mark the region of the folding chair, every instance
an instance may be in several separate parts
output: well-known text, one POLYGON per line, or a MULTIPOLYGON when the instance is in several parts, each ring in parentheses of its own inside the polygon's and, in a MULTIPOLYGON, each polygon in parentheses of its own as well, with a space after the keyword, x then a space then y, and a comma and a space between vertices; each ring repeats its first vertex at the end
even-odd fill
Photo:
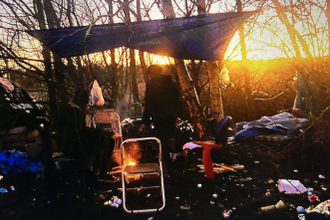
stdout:
POLYGON ((131 213, 136 213, 155 212, 163 210, 165 206, 165 194, 164 179, 162 163, 162 154, 161 156, 162 149, 160 140, 153 137, 147 137, 143 138, 135 138, 127 139, 122 143, 121 148, 122 186, 122 191, 123 207, 126 212, 131 213))
POLYGON ((91 124, 89 125, 92 127, 100 128, 106 132, 113 133, 114 131, 113 137, 115 141, 115 145, 114 150, 119 150, 122 142, 122 134, 120 118, 119 114, 113 109, 100 109, 102 110, 98 110, 93 114, 85 120, 88 120, 87 125, 91 124))

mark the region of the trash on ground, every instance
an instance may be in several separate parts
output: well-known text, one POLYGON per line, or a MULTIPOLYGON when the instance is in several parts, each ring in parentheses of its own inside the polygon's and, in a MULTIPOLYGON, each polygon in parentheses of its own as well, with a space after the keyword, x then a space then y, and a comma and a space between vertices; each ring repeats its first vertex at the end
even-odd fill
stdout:
POLYGON ((326 179, 324 178, 326 177, 321 174, 320 173, 318 177, 321 179, 326 179))
POLYGON ((319 204, 314 208, 312 207, 314 206, 312 206, 307 209, 306 208, 306 213, 310 213, 315 212, 326 215, 327 216, 329 216, 330 214, 330 209, 329 211, 330 203, 330 199, 328 200, 327 200, 319 204))
POLYGON ((190 210, 191 206, 190 208, 190 205, 186 204, 179 207, 181 208, 179 209, 184 210, 190 210))
POLYGON ((301 220, 305 220, 305 214, 301 213, 302 214, 298 214, 298 219, 301 220))
POLYGON ((298 214, 303 213, 305 213, 306 212, 304 208, 305 207, 299 206, 296 208, 298 214))
MULTIPOLYGON (((218 163, 213 163, 213 171, 216 173, 234 172, 236 172, 238 170, 242 170, 244 169, 244 165, 236 164, 228 166, 224 164, 218 163)), ((200 164, 196 166, 201 170, 198 172, 205 172, 205 168, 203 164, 200 164)))
POLYGON ((265 196, 270 196, 271 194, 269 191, 265 193, 265 196))
POLYGON ((29 158, 26 152, 16 151, 18 150, 3 150, 0 154, 0 167, 3 174, 7 174, 22 173, 27 172, 40 173, 42 170, 42 164, 40 160, 33 160, 29 158))
POLYGON ((8 191, 8 190, 4 188, 0 188, 0 193, 7 193, 8 191))
POLYGON ((308 195, 308 200, 313 204, 314 204, 320 201, 318 196, 314 195, 316 194, 310 194, 312 195, 308 195))
POLYGON ((106 201, 105 200, 104 205, 111 205, 109 206, 117 208, 122 204, 122 200, 116 196, 114 196, 111 198, 111 200, 106 201))
POLYGON ((223 217, 225 218, 229 218, 232 213, 232 210, 224 210, 223 213, 223 217))
POLYGON ((278 182, 278 189, 280 192, 284 192, 286 194, 301 194, 307 191, 307 190, 303 184, 298 180, 283 179, 279 179, 278 182))
POLYGON ((265 206, 260 208, 260 211, 263 212, 267 212, 272 211, 276 209, 281 209, 285 207, 285 203, 281 200, 274 205, 265 206))

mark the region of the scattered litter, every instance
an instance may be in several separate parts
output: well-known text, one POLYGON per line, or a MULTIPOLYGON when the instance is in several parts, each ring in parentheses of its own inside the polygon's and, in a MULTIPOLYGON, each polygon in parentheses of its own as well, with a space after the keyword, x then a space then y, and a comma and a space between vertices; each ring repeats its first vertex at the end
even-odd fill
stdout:
POLYGON ((296 209, 298 214, 303 213, 305 213, 305 211, 304 207, 300 206, 299 205, 296 209))
MULTIPOLYGON (((236 170, 244 170, 245 168, 245 166, 243 165, 237 164, 232 165, 234 166, 230 166, 236 170)), ((247 171, 247 170, 246 169, 246 171, 247 171)))
POLYGON ((305 214, 301 213, 302 214, 298 214, 298 219, 301 220, 305 220, 305 214))
POLYGON ((261 162, 257 161, 254 161, 255 164, 259 164, 261 162))
POLYGON ((149 217, 148 220, 153 220, 155 218, 153 217, 149 217))
POLYGON ((216 203, 214 201, 210 201, 210 204, 213 205, 216 203))
POLYGON ((15 190, 14 186, 10 186, 10 190, 12 191, 16 191, 15 190))
POLYGON ((191 208, 189 204, 187 204, 180 206, 180 209, 183 210, 190 210, 190 208, 191 208))
POLYGON ((1 176, 0 174, 0 180, 4 179, 3 178, 2 174, 1 176))
POLYGON ((253 179, 251 177, 247 177, 245 178, 240 178, 237 180, 235 181, 238 182, 245 182, 250 181, 253 179))
POLYGON ((321 174, 320 173, 318 177, 321 179, 326 179, 324 178, 326 177, 321 174))
POLYGON ((110 204, 111 208, 112 207, 118 208, 119 206, 119 204, 113 202, 113 203, 110 204))
POLYGON ((111 193, 113 191, 111 190, 107 190, 105 191, 101 192, 103 193, 111 193))
POLYGON ((316 194, 310 194, 312 195, 308 195, 308 199, 312 204, 316 204, 315 203, 320 201, 318 196, 314 195, 316 194))
MULTIPOLYGON (((213 168, 212 168, 214 172, 220 174, 218 173, 233 172, 237 172, 237 170, 243 170, 245 168, 244 165, 236 164, 229 166, 226 165, 221 163, 213 163, 213 168)), ((198 172, 205 172, 205 168, 203 164, 198 164, 197 167, 201 170, 198 172)))
POLYGON ((298 170, 294 170, 295 173, 298 173, 298 170))
POLYGON ((274 182, 273 179, 271 179, 267 180, 268 183, 271 184, 274 182))
POLYGON ((8 190, 4 188, 0 188, 0 193, 7 193, 8 191, 8 190))
POLYGON ((314 193, 314 189, 312 188, 307 188, 306 190, 308 195, 312 195, 314 193))
POLYGON ((270 192, 266 192, 265 195, 267 196, 271 196, 271 193, 270 192))
POLYGON ((197 184, 198 189, 199 188, 202 188, 202 184, 197 184))
POLYGON ((218 199, 218 194, 215 193, 211 196, 216 199, 217 197, 218 199))
POLYGON ((109 201, 106 201, 105 200, 104 205, 110 205, 111 202, 112 204, 111 200, 107 200, 109 201))
POLYGON ((263 212, 268 212, 276 209, 280 209, 285 207, 285 203, 281 200, 274 205, 265 206, 260 208, 260 211, 263 212))
POLYGON ((122 203, 122 200, 119 198, 115 196, 113 198, 113 202, 119 205, 122 203))
POLYGON ((176 200, 180 200, 180 197, 175 197, 176 200))
POLYGON ((111 205, 109 206, 117 208, 122 204, 122 200, 116 196, 113 196, 112 199, 104 202, 104 205, 111 205))
POLYGON ((301 194, 307 191, 307 190, 303 184, 298 180, 283 179, 279 179, 278 182, 278 189, 280 192, 284 192, 286 194, 301 194))
POLYGON ((223 211, 223 217, 225 218, 229 218, 232 213, 232 210, 227 210, 227 209, 223 211))
POLYGON ((306 208, 306 213, 318 213, 323 214, 327 216, 329 216, 330 214, 329 208, 330 204, 330 199, 328 200, 327 200, 317 205, 315 208, 312 206, 307 209, 306 208))
POLYGON ((328 189, 326 187, 322 187, 322 190, 326 191, 328 189))

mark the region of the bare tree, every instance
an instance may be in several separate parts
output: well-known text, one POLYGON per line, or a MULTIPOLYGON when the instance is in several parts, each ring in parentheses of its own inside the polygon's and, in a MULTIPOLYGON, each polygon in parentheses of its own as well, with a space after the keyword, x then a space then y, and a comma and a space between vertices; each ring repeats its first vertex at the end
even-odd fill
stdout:
MULTIPOLYGON (((181 92, 185 102, 188 108, 191 122, 194 126, 196 134, 198 138, 203 139, 208 136, 206 120, 205 115, 204 117, 202 106, 200 106, 195 95, 192 91, 194 91, 190 83, 190 79, 186 71, 185 65, 182 60, 175 59, 175 63, 177 75, 181 88, 181 92)), ((162 0, 163 10, 165 18, 174 18, 175 16, 171 0, 162 0)))

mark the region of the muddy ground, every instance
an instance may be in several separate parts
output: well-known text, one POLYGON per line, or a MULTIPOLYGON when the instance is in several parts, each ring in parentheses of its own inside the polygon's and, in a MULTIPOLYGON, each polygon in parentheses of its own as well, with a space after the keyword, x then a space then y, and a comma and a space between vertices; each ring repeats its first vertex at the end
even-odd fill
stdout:
MULTIPOLYGON (((246 146, 228 145, 229 154, 220 156, 216 159, 228 165, 238 164, 244 165, 244 169, 231 172, 216 174, 213 180, 206 179, 203 173, 194 168, 199 154, 194 155, 190 162, 192 168, 183 175, 181 168, 184 160, 177 160, 178 171, 170 178, 165 179, 166 207, 158 213, 136 214, 125 213, 121 204, 118 208, 103 204, 114 196, 121 198, 121 183, 106 183, 92 182, 87 189, 81 186, 75 174, 66 175, 62 173, 57 175, 50 175, 43 178, 34 174, 12 175, 4 175, 0 183, 0 187, 8 189, 7 193, 0 194, 0 219, 31 219, 35 220, 54 219, 127 219, 131 220, 140 219, 150 220, 155 219, 180 219, 202 220, 225 219, 223 214, 226 209, 233 211, 227 219, 297 219, 296 206, 308 207, 312 204, 308 200, 306 193, 297 195, 287 195, 278 191, 277 184, 278 179, 289 179, 300 180, 306 187, 311 187, 322 202, 330 198, 329 180, 330 174, 326 165, 322 161, 314 160, 309 164, 303 163, 300 152, 289 156, 285 155, 281 158, 260 154, 260 150, 246 146), (286 204, 285 208, 264 213, 260 212, 260 207, 276 204, 280 199, 286 204), (319 174, 324 175, 324 179, 319 178, 319 174)), ((322 219, 324 215, 313 216, 309 215, 306 219, 322 219)), ((143 198, 138 202, 143 205, 143 198)))

